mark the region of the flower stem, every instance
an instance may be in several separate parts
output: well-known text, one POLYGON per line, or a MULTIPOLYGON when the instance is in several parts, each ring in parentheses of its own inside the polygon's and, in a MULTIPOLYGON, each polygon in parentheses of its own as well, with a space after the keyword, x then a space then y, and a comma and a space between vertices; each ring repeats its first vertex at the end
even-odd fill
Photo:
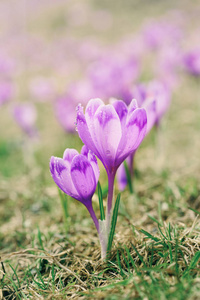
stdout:
POLYGON ((98 233, 99 233, 99 223, 93 208, 92 203, 91 201, 90 203, 86 205, 86 209, 87 207, 89 214, 90 212, 90 215, 92 218, 98 233))
POLYGON ((130 179, 131 183, 131 194, 134 194, 135 193, 134 184, 134 160, 136 149, 130 156, 130 166, 129 164, 130 171, 130 175, 131 181, 130 179))
POLYGON ((110 228, 110 224, 112 208, 112 204, 114 188, 114 183, 115 175, 116 171, 112 173, 108 173, 108 191, 107 206, 106 219, 107 227, 107 231, 109 235, 110 228))

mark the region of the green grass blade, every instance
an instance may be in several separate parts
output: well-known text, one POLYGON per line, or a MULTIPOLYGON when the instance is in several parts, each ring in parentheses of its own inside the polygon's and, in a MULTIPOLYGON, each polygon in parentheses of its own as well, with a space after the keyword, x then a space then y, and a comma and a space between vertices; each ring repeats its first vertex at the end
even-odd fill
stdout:
POLYGON ((107 197, 108 191, 108 184, 104 185, 106 186, 102 186, 102 196, 103 198, 107 197))
POLYGON ((69 217, 68 202, 68 198, 66 194, 65 193, 61 193, 63 192, 59 189, 58 190, 61 203, 62 211, 63 211, 64 221, 65 229, 67 233, 68 231, 68 223, 69 217))
POLYGON ((131 243, 132 248, 134 249, 140 260, 143 264, 146 268, 147 267, 145 262, 144 262, 143 258, 139 253, 134 245, 131 243))
POLYGON ((41 250, 45 250, 44 249, 42 238, 42 235, 40 230, 38 226, 38 232, 37 236, 38 234, 38 239, 41 249, 41 250))
POLYGON ((162 224, 161 228, 163 225, 163 223, 161 209, 161 203, 159 200, 158 205, 158 215, 160 224, 162 224))
POLYGON ((65 219, 67 219, 69 217, 68 206, 67 195, 63 193, 62 193, 60 189, 58 189, 60 198, 63 211, 65 219))
POLYGON ((120 259, 119 252, 117 249, 117 262, 120 270, 120 274, 123 278, 124 276, 124 275, 121 264, 120 259))
POLYGON ((133 194, 134 190, 133 187, 132 180, 129 168, 128 167, 126 160, 123 162, 126 174, 128 185, 130 193, 133 194))
POLYGON ((126 249, 127 256, 130 262, 136 273, 137 275, 138 273, 138 272, 134 261, 131 255, 129 250, 125 244, 125 251, 126 249))
POLYGON ((98 196, 99 200, 100 216, 101 220, 105 220, 105 214, 103 204, 103 198, 102 189, 99 181, 98 183, 98 196))
POLYGON ((115 204, 112 217, 111 223, 111 227, 108 240, 107 252, 110 252, 111 249, 114 236, 116 224, 117 223, 118 209, 119 209, 120 197, 122 195, 118 194, 115 204))
POLYGON ((195 268, 197 264, 200 259, 200 251, 196 252, 191 261, 190 264, 183 274, 183 276, 184 278, 187 274, 188 276, 189 271, 195 268))
POLYGON ((160 239, 156 237, 155 237, 146 231, 142 229, 139 231, 149 238, 157 242, 161 240, 160 239))
POLYGON ((152 216, 148 214, 147 215, 149 218, 160 226, 162 227, 162 224, 156 219, 152 216))
POLYGON ((200 211, 197 210, 190 207, 187 208, 191 210, 194 212, 199 215, 200 215, 200 211))
POLYGON ((191 269, 195 268, 200 258, 200 251, 199 251, 197 252, 196 252, 192 260, 191 261, 190 265, 189 266, 190 270, 191 269))

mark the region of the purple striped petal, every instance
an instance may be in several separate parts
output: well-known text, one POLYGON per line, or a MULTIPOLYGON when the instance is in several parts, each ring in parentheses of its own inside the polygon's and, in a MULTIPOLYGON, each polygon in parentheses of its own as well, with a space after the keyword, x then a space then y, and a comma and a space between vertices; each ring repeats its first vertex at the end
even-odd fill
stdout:
POLYGON ((86 145, 83 145, 83 146, 81 150, 81 154, 87 157, 88 157, 89 150, 86 145))
POLYGON ((129 105, 128 108, 128 115, 130 116, 134 110, 138 108, 138 104, 136 100, 137 99, 133 99, 129 105))
POLYGON ((144 137, 146 132, 147 122, 147 117, 146 112, 144 108, 139 108, 135 110, 134 110, 127 120, 126 123, 125 133, 122 138, 119 145, 117 155, 117 161, 118 165, 130 154, 135 150, 136 150, 142 141, 144 137))
POLYGON ((112 103, 112 104, 119 117, 121 124, 122 129, 123 127, 123 126, 125 123, 128 111, 127 105, 126 105, 124 101, 120 100, 117 100, 112 103))
POLYGON ((91 149, 98 157, 99 153, 94 143, 89 130, 85 117, 83 111, 83 107, 80 105, 78 105, 77 110, 77 116, 76 121, 77 125, 77 129, 79 136, 84 144, 90 149, 91 149))
POLYGON ((88 158, 89 161, 93 169, 95 175, 96 181, 96 185, 99 179, 100 170, 99 169, 96 157, 92 151, 90 150, 84 145, 81 150, 81 154, 88 158))
POLYGON ((128 181, 127 182, 127 178, 125 168, 123 162, 119 167, 117 171, 116 177, 117 175, 117 180, 120 192, 121 191, 123 191, 124 190, 126 186, 128 181))
POLYGON ((93 169, 96 181, 96 185, 98 183, 100 171, 98 165, 97 160, 93 152, 89 150, 88 155, 88 159, 93 169))
POLYGON ((69 162, 71 165, 71 162, 73 158, 75 155, 79 155, 78 151, 74 149, 70 149, 68 148, 64 151, 63 158, 64 160, 69 162))
POLYGON ((71 175, 70 172, 70 167, 68 163, 64 160, 60 158, 55 157, 51 157, 50 164, 50 170, 52 177, 54 181, 63 192, 72 197, 80 201, 81 199, 72 181, 71 175))
POLYGON ((156 104, 157 104, 156 100, 152 99, 148 99, 143 103, 143 107, 146 109, 147 117, 147 126, 146 135, 147 135, 155 124, 156 120, 156 104))
POLYGON ((102 106, 99 106, 99 107, 96 112, 94 118, 94 129, 95 129, 92 133, 92 137, 98 149, 101 156, 100 158, 102 161, 105 167, 108 169, 114 165, 114 163, 118 146, 119 145, 122 134, 121 126, 119 117, 114 108, 112 105, 106 105, 102 106))
POLYGON ((90 163, 86 157, 84 155, 80 154, 80 155, 74 157, 71 166, 71 177, 74 185, 81 198, 81 202, 85 204, 86 202, 91 200, 91 198, 95 191, 96 187, 96 181, 94 172, 92 167, 90 163))

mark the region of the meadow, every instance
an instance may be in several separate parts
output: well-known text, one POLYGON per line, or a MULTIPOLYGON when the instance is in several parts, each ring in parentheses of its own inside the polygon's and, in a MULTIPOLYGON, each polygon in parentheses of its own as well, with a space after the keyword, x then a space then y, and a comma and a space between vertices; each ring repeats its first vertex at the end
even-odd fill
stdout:
MULTIPOLYGON (((18 5, 12 0, 4 0, 0 2, 1 28, 0 80, 0 299, 104 299, 108 300, 127 299, 179 299, 200 299, 200 160, 199 156, 200 142, 199 136, 200 124, 200 26, 198 17, 200 13, 200 1, 178 1, 96 1, 92 0, 80 1, 32 1, 28 5, 24 0, 18 5), (83 144, 79 136, 79 130, 76 118, 76 107, 80 102, 84 109, 91 98, 101 98, 106 103, 112 98, 121 99, 126 96, 129 105, 129 93, 137 99, 135 87, 142 82, 149 98, 158 101, 148 84, 158 79, 170 92, 170 104, 156 124, 155 118, 151 129, 137 150, 134 160, 134 192, 131 194, 128 184, 122 191, 115 177, 114 202, 120 192, 120 201, 117 222, 112 247, 106 259, 101 259, 101 249, 97 231, 85 207, 59 189, 52 178, 49 168, 50 156, 61 157, 66 148, 75 148, 79 153, 83 144), (187 65, 187 56, 197 49, 199 57, 195 66, 187 65)), ((98 156, 103 203, 105 210, 108 190, 106 171, 98 156)), ((91 199, 96 216, 100 219, 98 187, 91 199)))

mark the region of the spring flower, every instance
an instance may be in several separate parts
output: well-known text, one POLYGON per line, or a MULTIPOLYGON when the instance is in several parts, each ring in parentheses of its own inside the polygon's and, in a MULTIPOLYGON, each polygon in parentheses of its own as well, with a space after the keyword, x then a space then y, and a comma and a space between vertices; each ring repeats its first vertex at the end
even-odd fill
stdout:
POLYGON ((160 48, 161 46, 165 46, 168 44, 177 43, 175 42, 179 41, 182 36, 182 33, 179 27, 173 22, 169 23, 169 21, 162 20, 157 22, 150 22, 144 26, 142 33, 143 39, 144 37, 144 42, 145 46, 152 50, 156 50, 160 48))
POLYGON ((32 137, 36 135, 37 133, 37 131, 35 127, 35 123, 37 118, 37 112, 34 105, 31 103, 22 103, 24 104, 19 104, 14 107, 13 113, 15 121, 16 121, 21 128, 28 136, 32 137))
POLYGON ((6 81, 2 81, 1 83, 0 81, 0 106, 7 102, 12 98, 13 94, 13 87, 11 83, 6 81))
POLYGON ((200 49, 196 49, 196 50, 191 51, 185 54, 183 58, 183 64, 187 72, 192 75, 196 77, 200 76, 200 49))
POLYGON ((139 64, 138 60, 134 57, 125 58, 122 56, 118 56, 111 54, 113 55, 106 55, 101 59, 92 64, 88 71, 88 75, 94 90, 95 90, 97 96, 103 99, 108 99, 112 97, 125 100, 126 97, 130 102, 132 99, 128 91, 129 88, 138 76, 139 74, 139 64))
POLYGON ((95 191, 97 184, 99 176, 99 170, 96 158, 94 154, 83 145, 80 155, 76 149, 66 149, 63 155, 63 158, 60 158, 52 156, 50 162, 50 171, 53 179, 57 185, 63 192, 84 204, 88 210, 93 220, 97 230, 99 233, 99 226, 98 221, 94 212, 92 205, 92 197, 95 191))
POLYGON ((68 87, 68 91, 62 96, 57 98, 55 104, 55 109, 54 109, 57 119, 65 131, 69 133, 75 133, 76 106, 78 105, 79 101, 85 103, 87 99, 92 97, 94 92, 90 84, 87 80, 81 80, 83 81, 78 81, 74 82, 68 87), (76 91, 75 95, 74 91, 76 91))
POLYGON ((140 84, 136 86, 135 87, 133 91, 133 97, 136 98, 138 103, 139 107, 144 107, 147 111, 148 120, 147 125, 147 133, 149 132, 154 125, 159 125, 160 122, 163 116, 167 111, 169 108, 171 100, 169 88, 163 83, 162 82, 157 80, 152 80, 154 81, 151 81, 147 84, 140 84), (152 115, 152 110, 153 106, 152 102, 156 101, 154 112, 155 116, 152 115))
POLYGON ((145 108, 138 108, 136 100, 133 100, 128 107, 123 101, 117 100, 111 104, 105 105, 101 99, 93 99, 88 102, 85 110, 85 114, 83 113, 83 109, 80 104, 77 108, 77 130, 81 139, 86 146, 93 151, 103 164, 107 172, 108 178, 108 189, 107 212, 107 226, 109 231, 109 224, 112 204, 114 180, 116 172, 121 163, 133 152, 135 151, 142 141, 146 133, 147 119, 145 108))
POLYGON ((43 102, 48 101, 54 97, 55 95, 55 89, 53 80, 51 78, 47 78, 49 79, 39 76, 31 80, 29 87, 31 93, 34 98, 35 101, 38 101, 43 102))
MULTIPOLYGON (((170 102, 170 93, 168 88, 162 82, 158 81, 152 81, 147 85, 143 84, 139 84, 135 86, 132 92, 134 97, 137 98, 139 107, 142 107, 146 109, 147 117, 147 126, 146 135, 149 133, 154 125, 159 125, 163 116, 169 108, 170 102)), ((125 168, 123 164, 119 168, 117 174, 118 185, 120 190, 124 190, 127 184, 127 178, 125 168)), ((133 179, 134 173, 133 169, 134 159, 135 154, 137 149, 130 154, 130 155, 126 160, 127 166, 130 173, 131 180, 133 179)))
POLYGON ((68 97, 62 97, 58 99, 57 100, 55 104, 55 112, 57 119, 65 131, 69 133, 75 133, 75 124, 74 124, 76 116, 75 110, 76 104, 77 104, 73 98, 66 96, 68 97))

